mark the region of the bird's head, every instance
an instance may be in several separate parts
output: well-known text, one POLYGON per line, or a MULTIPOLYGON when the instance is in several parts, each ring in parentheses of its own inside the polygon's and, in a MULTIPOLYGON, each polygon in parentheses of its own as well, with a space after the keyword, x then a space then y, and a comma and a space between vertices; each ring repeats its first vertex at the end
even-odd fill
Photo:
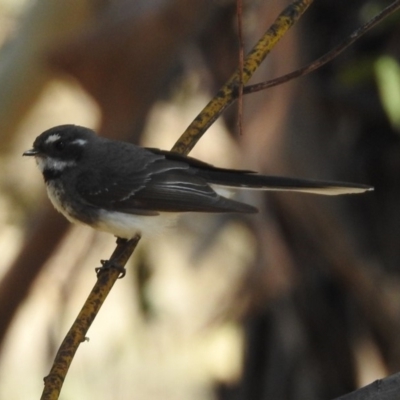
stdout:
POLYGON ((94 140, 96 134, 90 129, 74 125, 62 125, 51 128, 39 135, 34 141, 33 148, 23 153, 24 156, 34 156, 38 166, 46 180, 59 175, 67 169, 76 167, 89 144, 94 140))

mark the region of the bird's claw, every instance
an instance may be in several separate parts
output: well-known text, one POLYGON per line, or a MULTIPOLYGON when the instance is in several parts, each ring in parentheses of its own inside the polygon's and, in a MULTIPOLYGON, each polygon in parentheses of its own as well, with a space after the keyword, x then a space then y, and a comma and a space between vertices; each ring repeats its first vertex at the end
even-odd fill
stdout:
POLYGON ((97 275, 97 278, 103 272, 110 269, 115 269, 119 271, 119 274, 118 279, 122 279, 126 274, 126 270, 124 267, 117 265, 111 261, 109 260, 101 260, 100 262, 102 266, 100 267, 95 268, 95 271, 97 275))

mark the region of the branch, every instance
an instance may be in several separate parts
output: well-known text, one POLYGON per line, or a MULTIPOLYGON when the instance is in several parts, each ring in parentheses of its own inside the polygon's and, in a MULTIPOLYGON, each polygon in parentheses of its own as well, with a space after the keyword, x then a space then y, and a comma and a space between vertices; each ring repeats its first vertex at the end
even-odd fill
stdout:
POLYGON ((115 268, 104 269, 99 275, 98 279, 74 323, 67 334, 58 351, 54 361, 53 366, 48 376, 44 378, 45 386, 40 400, 54 400, 58 399, 65 378, 74 356, 80 344, 85 341, 87 332, 110 291, 120 274, 120 269, 124 268, 140 239, 139 235, 135 236, 131 241, 117 239, 117 246, 112 255, 109 261, 115 268))
POLYGON ((296 0, 283 11, 278 17, 273 24, 253 48, 244 60, 242 77, 239 67, 226 83, 193 121, 177 141, 177 142, 171 150, 185 155, 189 153, 206 131, 222 113, 222 112, 236 100, 239 85, 241 80, 245 85, 269 53, 284 35, 288 31, 307 9, 314 0, 296 0))
POLYGON ((396 400, 400 398, 400 372, 385 378, 377 380, 370 384, 362 388, 345 395, 339 397, 333 400, 396 400))
MULTIPOLYGON (((242 75, 239 68, 217 94, 195 119, 173 147, 173 151, 183 154, 188 154, 205 132, 219 116, 234 100, 238 85, 242 81, 244 85, 251 77, 268 54, 281 38, 306 10, 313 0, 296 0, 280 14, 278 18, 245 59, 243 65, 242 75)), ((101 273, 96 283, 73 325, 69 331, 59 349, 49 375, 45 379, 45 386, 41 400, 54 400, 58 399, 64 380, 79 345, 85 340, 85 336, 94 319, 121 272, 116 268, 112 268, 101 273)), ((119 268, 123 268, 135 249, 141 236, 137 236, 129 241, 116 240, 118 244, 109 262, 119 268)))

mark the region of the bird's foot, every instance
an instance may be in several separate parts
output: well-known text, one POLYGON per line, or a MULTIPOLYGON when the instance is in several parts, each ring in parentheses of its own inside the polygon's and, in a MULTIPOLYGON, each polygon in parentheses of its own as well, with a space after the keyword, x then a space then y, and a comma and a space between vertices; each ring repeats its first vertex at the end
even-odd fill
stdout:
POLYGON ((117 245, 121 245, 126 243, 129 240, 127 239, 121 238, 117 236, 116 237, 116 241, 117 245))
POLYGON ((119 274, 118 279, 122 279, 126 274, 126 269, 123 267, 115 264, 109 260, 102 260, 100 261, 102 266, 100 267, 95 268, 95 271, 97 275, 97 278, 103 272, 110 269, 115 269, 119 271, 119 274))

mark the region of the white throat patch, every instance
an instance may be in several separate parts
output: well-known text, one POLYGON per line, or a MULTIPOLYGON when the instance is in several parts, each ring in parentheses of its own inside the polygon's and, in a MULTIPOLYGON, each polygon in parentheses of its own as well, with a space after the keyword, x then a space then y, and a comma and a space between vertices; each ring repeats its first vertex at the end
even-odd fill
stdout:
POLYGON ((38 167, 40 170, 42 172, 46 170, 51 170, 62 171, 66 168, 68 167, 72 167, 76 165, 76 161, 65 161, 59 160, 49 157, 36 157, 35 156, 38 167))

